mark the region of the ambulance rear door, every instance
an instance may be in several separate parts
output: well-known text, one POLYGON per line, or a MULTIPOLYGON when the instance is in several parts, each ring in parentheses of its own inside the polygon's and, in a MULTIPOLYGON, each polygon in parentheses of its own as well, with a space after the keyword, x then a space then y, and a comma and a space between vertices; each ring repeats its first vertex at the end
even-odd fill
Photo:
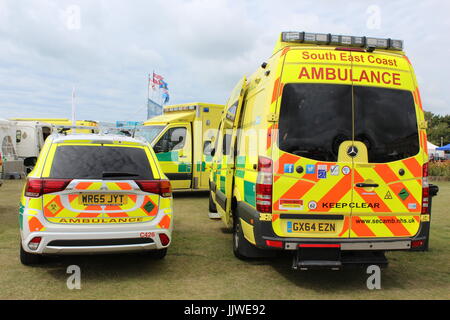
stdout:
POLYGON ((354 143, 353 157, 354 165, 353 202, 350 238, 370 238, 411 237, 418 232, 420 225, 420 215, 422 203, 422 174, 424 159, 422 145, 426 145, 426 141, 419 128, 421 110, 418 91, 414 84, 412 70, 409 61, 401 55, 376 52, 352 53, 362 57, 353 63, 353 77, 354 143))
POLYGON ((345 238, 349 237, 349 225, 351 214, 350 204, 352 200, 352 159, 344 156, 342 145, 352 145, 352 94, 351 81, 325 77, 326 68, 332 69, 336 68, 351 69, 351 61, 336 64, 333 58, 337 55, 333 47, 319 49, 296 49, 285 50, 282 75, 276 80, 279 84, 274 90, 274 99, 277 104, 276 109, 279 116, 277 137, 273 140, 272 157, 274 165, 273 175, 272 216, 272 226, 275 233, 281 237, 345 238))
POLYGON ((231 216, 233 189, 235 166, 235 157, 234 152, 236 141, 236 131, 240 117, 244 99, 244 92, 247 81, 245 75, 234 88, 225 108, 222 124, 223 135, 217 138, 222 139, 221 162, 218 180, 219 180, 219 184, 216 189, 216 201, 219 205, 217 207, 226 225, 230 226, 231 216))

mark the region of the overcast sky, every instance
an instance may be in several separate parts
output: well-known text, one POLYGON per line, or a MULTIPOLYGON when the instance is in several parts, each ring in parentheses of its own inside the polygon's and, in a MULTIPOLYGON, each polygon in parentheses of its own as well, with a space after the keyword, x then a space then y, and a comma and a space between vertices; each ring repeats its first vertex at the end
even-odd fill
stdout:
POLYGON ((290 1, 256 0, 252 1, 198 0, 189 1, 173 0, 119 0, 54 1, 46 0, 0 0, 0 118, 23 117, 71 117, 71 88, 76 87, 77 118, 106 121, 125 120, 142 120, 146 119, 147 75, 153 71, 163 76, 169 87, 170 104, 197 101, 224 104, 234 84, 245 74, 250 75, 270 55, 280 31, 302 31, 374 36, 397 38, 405 40, 405 50, 413 64, 417 75, 425 108, 436 113, 448 115, 450 38, 450 1, 316 1, 290 1))

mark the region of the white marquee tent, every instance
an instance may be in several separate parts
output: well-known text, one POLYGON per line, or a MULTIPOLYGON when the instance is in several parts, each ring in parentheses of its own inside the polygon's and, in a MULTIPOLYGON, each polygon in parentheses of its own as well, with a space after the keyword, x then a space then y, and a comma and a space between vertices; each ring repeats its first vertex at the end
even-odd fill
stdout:
POLYGON ((445 152, 441 150, 437 150, 435 149, 439 147, 435 145, 428 141, 427 144, 428 154, 430 158, 432 154, 436 160, 436 158, 444 158, 445 156, 445 152))

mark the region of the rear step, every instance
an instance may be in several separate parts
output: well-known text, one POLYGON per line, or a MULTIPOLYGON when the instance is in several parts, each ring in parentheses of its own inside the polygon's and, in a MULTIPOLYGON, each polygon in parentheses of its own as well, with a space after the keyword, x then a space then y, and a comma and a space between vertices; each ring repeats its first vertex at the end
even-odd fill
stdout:
POLYGON ((295 270, 313 270, 317 269, 340 270, 345 267, 354 266, 362 267, 372 265, 377 265, 381 267, 387 267, 388 263, 387 259, 382 251, 341 251, 340 248, 300 248, 294 253, 292 268, 295 270))

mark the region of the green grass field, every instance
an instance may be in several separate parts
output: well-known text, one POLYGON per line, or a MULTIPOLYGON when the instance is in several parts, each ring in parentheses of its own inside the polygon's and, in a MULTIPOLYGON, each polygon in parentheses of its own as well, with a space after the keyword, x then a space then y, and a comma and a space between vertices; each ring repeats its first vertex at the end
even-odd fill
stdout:
POLYGON ((9 180, 0 189, 0 299, 450 299, 450 254, 449 250, 450 236, 450 182, 437 182, 440 188, 439 194, 433 201, 430 248, 429 252, 392 252, 387 254, 390 264, 387 269, 382 270, 381 290, 368 290, 366 286, 367 275, 363 269, 336 271, 311 271, 303 272, 290 270, 291 257, 247 262, 239 261, 232 254, 232 235, 224 229, 221 221, 209 220, 207 216, 208 199, 206 194, 177 194, 174 201, 175 211, 174 239, 165 260, 155 261, 141 255, 66 256, 49 258, 45 264, 33 267, 26 267, 20 264, 18 256, 19 233, 18 228, 18 202, 23 181, 9 180), (69 290, 66 285, 68 265, 79 265, 81 269, 81 290, 69 290))

